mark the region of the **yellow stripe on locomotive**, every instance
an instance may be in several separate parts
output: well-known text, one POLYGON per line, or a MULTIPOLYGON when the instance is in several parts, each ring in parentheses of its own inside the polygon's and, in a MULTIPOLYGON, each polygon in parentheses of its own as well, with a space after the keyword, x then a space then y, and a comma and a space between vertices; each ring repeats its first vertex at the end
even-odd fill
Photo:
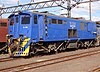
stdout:
POLYGON ((21 43, 21 38, 15 39, 14 38, 12 43, 10 37, 8 40, 8 51, 11 57, 12 56, 28 56, 29 52, 30 45, 29 47, 28 43, 30 39, 31 38, 25 38, 21 43))

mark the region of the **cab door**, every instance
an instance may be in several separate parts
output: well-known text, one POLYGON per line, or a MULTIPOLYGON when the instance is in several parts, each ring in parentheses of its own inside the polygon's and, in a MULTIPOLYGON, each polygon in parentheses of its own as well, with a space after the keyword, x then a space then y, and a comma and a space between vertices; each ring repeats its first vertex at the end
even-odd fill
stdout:
POLYGON ((13 36, 14 34, 14 16, 12 16, 9 18, 8 25, 8 34, 13 36))
POLYGON ((92 22, 89 22, 88 25, 88 31, 91 35, 89 36, 94 36, 95 37, 97 33, 96 29, 97 31, 96 24, 92 22))
POLYGON ((91 23, 89 21, 88 26, 88 32, 91 32, 93 29, 93 27, 91 23))
POLYGON ((15 19, 14 28, 14 37, 18 38, 19 37, 18 33, 19 35, 19 30, 18 32, 19 28, 19 19, 20 21, 18 14, 16 17, 15 15, 15 19))
POLYGON ((43 25, 44 20, 44 16, 42 15, 38 15, 38 23, 39 35, 39 40, 43 40, 44 38, 44 23, 43 25))

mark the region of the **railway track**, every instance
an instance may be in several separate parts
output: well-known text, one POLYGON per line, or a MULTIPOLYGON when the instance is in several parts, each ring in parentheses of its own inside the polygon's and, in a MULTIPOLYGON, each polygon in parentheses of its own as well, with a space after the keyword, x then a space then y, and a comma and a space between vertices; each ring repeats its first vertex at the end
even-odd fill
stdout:
POLYGON ((96 67, 98 68, 95 68, 89 72, 100 72, 100 67, 96 67))
POLYGON ((5 62, 9 61, 18 60, 18 58, 12 58, 8 57, 6 58, 2 58, 1 57, 0 62, 5 62))
POLYGON ((31 63, 22 65, 15 66, 7 68, 1 69, 0 70, 2 72, 20 72, 32 69, 36 69, 37 68, 46 66, 55 64, 59 63, 73 60, 85 57, 93 55, 100 54, 100 49, 96 50, 90 51, 89 52, 85 52, 77 54, 66 56, 61 57, 47 60, 36 62, 31 63))

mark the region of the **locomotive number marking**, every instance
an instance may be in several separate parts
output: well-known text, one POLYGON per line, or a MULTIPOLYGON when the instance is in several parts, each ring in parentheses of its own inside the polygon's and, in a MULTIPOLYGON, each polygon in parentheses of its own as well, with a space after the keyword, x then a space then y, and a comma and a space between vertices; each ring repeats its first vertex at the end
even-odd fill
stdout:
POLYGON ((26 26, 24 27, 22 28, 29 28, 26 26))
POLYGON ((70 22, 70 26, 72 29, 76 27, 76 23, 74 22, 70 22))

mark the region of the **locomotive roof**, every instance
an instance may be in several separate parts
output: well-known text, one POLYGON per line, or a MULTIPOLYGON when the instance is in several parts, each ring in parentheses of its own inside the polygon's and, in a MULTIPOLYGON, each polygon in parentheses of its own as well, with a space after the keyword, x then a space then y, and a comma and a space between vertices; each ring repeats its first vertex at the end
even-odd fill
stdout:
MULTIPOLYGON (((31 12, 27 11, 21 11, 23 12, 19 12, 20 15, 21 13, 24 14, 25 13, 26 14, 31 13, 43 15, 51 16, 55 16, 59 18, 60 17, 61 18, 65 18, 71 20, 69 19, 78 21, 81 20, 79 21, 90 22, 94 22, 92 21, 81 19, 69 18, 62 16, 63 15, 59 16, 51 13, 45 12, 39 12, 35 11, 31 12)), ((15 14, 11 14, 8 18, 9 18, 15 14)))
POLYGON ((67 17, 61 16, 60 16, 50 13, 46 12, 48 13, 42 12, 33 12, 31 13, 38 14, 50 16, 55 16, 65 18, 67 17))
POLYGON ((83 21, 92 22, 94 21, 90 21, 88 20, 82 19, 70 18, 65 17, 61 15, 60 16, 50 13, 46 12, 48 13, 37 12, 33 12, 31 13, 38 14, 50 16, 56 16, 61 18, 65 18, 70 19, 83 21))

